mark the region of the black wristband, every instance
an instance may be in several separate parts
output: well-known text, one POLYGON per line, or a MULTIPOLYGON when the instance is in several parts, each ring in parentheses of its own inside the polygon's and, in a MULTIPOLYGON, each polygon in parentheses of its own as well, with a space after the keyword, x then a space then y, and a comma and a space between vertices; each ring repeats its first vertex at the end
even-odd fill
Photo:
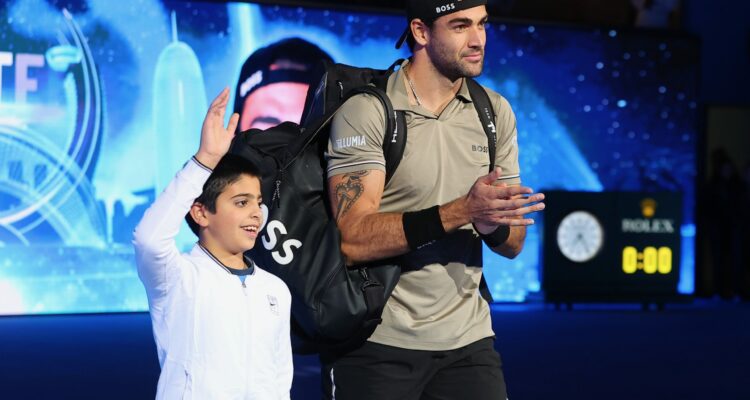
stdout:
POLYGON ((446 233, 443 227, 439 212, 439 206, 434 206, 429 208, 417 211, 403 213, 402 222, 405 235, 408 245, 411 250, 415 250, 420 248, 444 237, 446 233))
POLYGON ((197 165, 210 173, 214 172, 213 171, 213 169, 207 166, 199 161, 196 156, 192 156, 191 158, 197 165))
POLYGON ((510 235, 510 226, 504 225, 499 225, 496 230, 489 234, 483 234, 478 231, 474 225, 474 228, 485 243, 488 247, 493 248, 497 247, 501 245, 507 241, 510 235))

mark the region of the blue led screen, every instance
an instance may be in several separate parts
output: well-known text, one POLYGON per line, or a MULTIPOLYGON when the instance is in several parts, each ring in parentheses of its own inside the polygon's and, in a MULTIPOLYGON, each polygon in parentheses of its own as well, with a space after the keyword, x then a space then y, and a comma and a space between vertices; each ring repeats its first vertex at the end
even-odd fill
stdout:
MULTIPOLYGON (((285 38, 300 37, 316 44, 338 62, 383 68, 408 52, 393 47, 406 22, 398 15, 238 3, 165 2, 160 0, 108 1, 13 0, 0 3, 0 314, 29 314, 147 310, 145 293, 137 277, 130 243, 132 231, 150 202, 197 147, 201 122, 209 101, 225 86, 235 89, 241 65, 254 50, 285 38)), ((487 59, 481 82, 503 94, 511 102, 518 120, 522 180, 534 189, 619 190, 667 190, 685 193, 681 293, 693 292, 694 183, 697 110, 696 97, 697 61, 695 43, 680 37, 599 29, 581 29, 494 22, 488 26, 487 59)), ((512 262, 486 252, 485 272, 496 301, 521 301, 539 289, 539 231, 530 228, 524 253, 512 262)), ((177 239, 184 249, 195 240, 187 231, 177 239)))

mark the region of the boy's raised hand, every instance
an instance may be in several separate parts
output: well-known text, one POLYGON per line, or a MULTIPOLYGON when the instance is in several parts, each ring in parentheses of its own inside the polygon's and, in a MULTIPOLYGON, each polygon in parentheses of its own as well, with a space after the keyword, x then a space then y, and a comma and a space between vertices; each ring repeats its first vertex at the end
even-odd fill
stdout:
POLYGON ((221 158, 226 154, 229 149, 239 121, 239 114, 235 113, 231 116, 226 128, 224 128, 223 123, 224 118, 229 96, 229 88, 225 87, 219 95, 214 99, 209 108, 202 126, 200 146, 198 151, 195 156, 200 163, 212 169, 216 166, 221 158))

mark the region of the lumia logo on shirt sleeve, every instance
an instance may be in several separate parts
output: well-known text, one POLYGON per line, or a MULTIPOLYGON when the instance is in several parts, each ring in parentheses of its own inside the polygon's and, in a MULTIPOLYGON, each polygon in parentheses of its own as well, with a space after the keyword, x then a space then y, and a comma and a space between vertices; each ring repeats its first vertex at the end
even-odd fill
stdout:
POLYGON ((357 136, 353 137, 348 137, 336 139, 334 144, 334 148, 338 149, 342 149, 352 147, 358 147, 366 145, 366 140, 365 136, 357 136))

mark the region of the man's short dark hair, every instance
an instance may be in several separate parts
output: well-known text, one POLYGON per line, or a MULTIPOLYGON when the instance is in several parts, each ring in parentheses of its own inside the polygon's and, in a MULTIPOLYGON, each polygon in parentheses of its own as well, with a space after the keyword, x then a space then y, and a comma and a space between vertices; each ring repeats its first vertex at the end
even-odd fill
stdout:
MULTIPOLYGON (((250 161, 237 155, 231 154, 227 154, 220 160, 203 186, 203 190, 200 196, 194 201, 202 204, 212 213, 216 213, 216 201, 220 194, 231 184, 239 180, 242 175, 248 175, 261 180, 261 173, 257 166, 250 161)), ((193 219, 189 212, 185 218, 191 230, 194 234, 199 235, 200 227, 193 219)))

